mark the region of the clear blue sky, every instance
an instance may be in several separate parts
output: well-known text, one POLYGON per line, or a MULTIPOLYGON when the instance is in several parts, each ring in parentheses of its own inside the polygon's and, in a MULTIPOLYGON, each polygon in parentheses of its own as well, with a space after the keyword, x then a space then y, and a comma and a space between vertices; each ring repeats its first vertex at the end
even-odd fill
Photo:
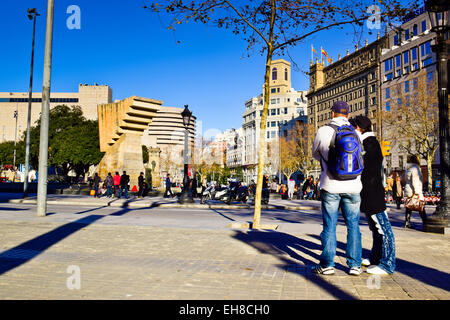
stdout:
MULTIPOLYGON (((166 29, 169 19, 160 20, 156 14, 142 8, 145 3, 141 0, 128 1, 120 0, 55 0, 55 13, 53 47, 52 82, 51 92, 76 92, 80 83, 95 84, 107 84, 112 88, 114 101, 134 95, 162 100, 166 106, 182 107, 186 103, 203 124, 203 131, 213 128, 222 130, 242 126, 242 115, 246 100, 261 93, 266 60, 256 52, 247 58, 246 43, 230 31, 193 23, 180 26, 175 35, 166 29), (69 30, 66 26, 66 21, 70 15, 66 12, 69 5, 78 5, 81 9, 81 30, 69 30), (178 39, 182 44, 175 44, 178 39)), ((26 8, 36 7, 40 15, 37 24, 34 82, 34 91, 42 91, 42 80, 47 0, 0 0, 0 92, 27 92, 29 83, 32 25, 26 15, 26 8)), ((291 50, 291 56, 303 71, 308 71, 311 57, 311 43, 319 52, 321 45, 335 61, 339 52, 344 56, 347 48, 354 52, 354 39, 341 30, 318 34, 291 50)), ((308 90, 309 77, 300 72, 292 72, 292 86, 298 90, 308 90)))

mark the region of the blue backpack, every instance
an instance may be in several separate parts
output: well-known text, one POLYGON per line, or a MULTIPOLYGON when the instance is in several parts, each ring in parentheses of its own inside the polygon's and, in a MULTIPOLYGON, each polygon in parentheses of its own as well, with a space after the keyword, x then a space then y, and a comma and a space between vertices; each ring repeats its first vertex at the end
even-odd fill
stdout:
POLYGON ((334 129, 334 134, 331 140, 328 156, 327 166, 334 179, 343 181, 356 179, 362 172, 364 168, 363 161, 363 151, 361 142, 358 135, 355 130, 351 125, 335 126, 337 125, 330 124, 329 126, 334 129))

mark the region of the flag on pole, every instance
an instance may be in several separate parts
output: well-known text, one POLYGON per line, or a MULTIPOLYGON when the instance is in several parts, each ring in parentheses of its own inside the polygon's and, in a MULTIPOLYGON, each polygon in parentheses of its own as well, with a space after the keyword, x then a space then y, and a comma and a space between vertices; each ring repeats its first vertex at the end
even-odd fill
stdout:
POLYGON ((311 46, 312 50, 311 55, 311 60, 313 61, 314 60, 313 55, 314 51, 315 52, 317 56, 317 52, 314 48, 312 44, 311 46))
POLYGON ((321 49, 321 53, 326 56, 328 63, 331 63, 331 60, 326 52, 322 47, 321 49))

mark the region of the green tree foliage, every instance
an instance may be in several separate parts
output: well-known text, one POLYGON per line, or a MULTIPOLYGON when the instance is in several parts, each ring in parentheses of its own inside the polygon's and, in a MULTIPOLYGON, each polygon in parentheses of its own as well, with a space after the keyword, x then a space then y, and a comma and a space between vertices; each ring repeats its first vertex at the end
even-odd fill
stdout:
POLYGON ((143 161, 144 164, 148 163, 149 159, 149 155, 148 148, 144 145, 142 145, 142 149, 143 161))
MULTIPOLYGON (((69 107, 65 105, 60 105, 50 109, 49 136, 49 154, 48 165, 58 167, 62 169, 62 174, 65 175, 71 170, 75 170, 77 174, 82 174, 88 170, 89 166, 98 164, 104 155, 100 151, 99 144, 98 121, 87 120, 83 115, 81 107, 77 106, 69 107)), ((30 128, 30 163, 34 168, 38 168, 39 154, 40 124, 40 118, 34 126, 30 128)), ((25 133, 18 145, 18 152, 17 163, 24 163, 25 145, 25 133)), ((0 145, 0 160, 4 163, 9 158, 4 158, 9 152, 8 142, 0 145)))
MULTIPOLYGON (((14 141, 6 141, 8 142, 1 143, 0 146, 0 164, 5 165, 13 165, 14 161, 14 141)), ((16 166, 21 163, 24 163, 25 155, 25 151, 24 142, 22 141, 18 141, 16 147, 16 166)))

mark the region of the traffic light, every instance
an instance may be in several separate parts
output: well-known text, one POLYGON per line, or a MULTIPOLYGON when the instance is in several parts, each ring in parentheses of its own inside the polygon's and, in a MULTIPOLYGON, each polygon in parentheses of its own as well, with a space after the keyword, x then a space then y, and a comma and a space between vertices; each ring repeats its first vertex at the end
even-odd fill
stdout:
POLYGON ((383 157, 385 157, 389 155, 390 155, 390 141, 382 141, 381 144, 381 149, 383 157))

